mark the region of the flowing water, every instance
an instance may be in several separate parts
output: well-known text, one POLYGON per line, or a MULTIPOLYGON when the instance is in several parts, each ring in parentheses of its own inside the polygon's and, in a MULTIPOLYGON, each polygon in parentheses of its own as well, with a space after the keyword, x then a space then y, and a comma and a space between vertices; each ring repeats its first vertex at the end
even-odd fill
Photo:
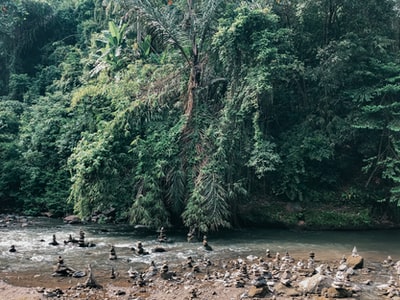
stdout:
POLYGON ((315 252, 317 261, 322 260, 339 261, 343 255, 349 256, 355 245, 360 255, 364 257, 366 262, 381 262, 390 255, 394 261, 400 260, 400 241, 399 236, 400 230, 358 231, 295 231, 279 229, 247 229, 221 232, 208 235, 208 241, 215 251, 204 251, 201 242, 191 243, 186 242, 186 232, 167 230, 167 236, 175 242, 161 244, 157 242, 157 233, 126 225, 101 225, 97 224, 79 225, 68 225, 59 220, 43 218, 36 218, 31 221, 32 225, 26 227, 14 226, 0 228, 0 274, 6 271, 33 270, 39 273, 52 273, 58 257, 62 256, 67 265, 77 270, 84 270, 89 263, 97 269, 115 269, 125 273, 128 269, 148 265, 152 260, 159 264, 167 260, 170 265, 183 263, 189 255, 196 259, 208 258, 212 261, 218 259, 246 258, 250 255, 261 257, 265 256, 265 250, 270 249, 272 255, 279 251, 282 255, 287 251, 295 258, 307 259, 310 251, 315 252), (95 247, 80 247, 72 245, 64 245, 63 241, 71 235, 78 240, 81 228, 85 233, 85 241, 95 243, 95 247), (162 253, 154 253, 144 256, 136 256, 131 249, 140 240, 145 249, 150 252, 154 247, 161 246, 168 251, 162 253), (108 259, 109 251, 113 244, 119 259, 113 262, 108 259), (49 245, 52 239, 54 233, 60 245, 56 246, 49 245), (15 245, 17 252, 13 253, 8 252, 10 245, 15 245))

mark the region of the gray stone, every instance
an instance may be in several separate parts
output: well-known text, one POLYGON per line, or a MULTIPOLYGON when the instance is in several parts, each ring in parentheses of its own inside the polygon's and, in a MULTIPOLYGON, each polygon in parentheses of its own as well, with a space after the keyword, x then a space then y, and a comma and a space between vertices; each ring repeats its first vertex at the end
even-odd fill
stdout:
POLYGON ((324 275, 318 274, 317 274, 313 276, 305 279, 299 283, 299 287, 303 292, 308 293, 319 294, 322 290, 324 288, 329 288, 333 282, 333 278, 324 275))
POLYGON ((261 276, 255 279, 251 282, 252 284, 253 285, 258 288, 262 287, 267 286, 267 282, 265 278, 261 276))

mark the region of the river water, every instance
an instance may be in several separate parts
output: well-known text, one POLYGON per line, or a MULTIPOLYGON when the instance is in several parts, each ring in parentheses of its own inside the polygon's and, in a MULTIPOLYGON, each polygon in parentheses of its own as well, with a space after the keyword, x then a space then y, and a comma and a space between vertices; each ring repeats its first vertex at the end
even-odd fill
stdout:
POLYGON ((139 268, 153 261, 159 264, 166 261, 171 265, 183 263, 189 255, 196 259, 208 258, 212 261, 216 259, 224 259, 245 258, 251 255, 261 257, 265 256, 266 249, 270 249, 272 255, 279 251, 282 255, 287 251, 295 258, 307 259, 310 251, 316 252, 316 261, 321 260, 339 261, 343 255, 349 256, 355 245, 360 255, 364 257, 366 262, 382 262, 389 254, 395 261, 400 260, 400 241, 399 236, 400 230, 358 231, 295 231, 279 229, 246 229, 220 232, 208 235, 208 241, 215 251, 204 251, 201 242, 191 243, 186 242, 186 232, 180 231, 167 231, 167 236, 175 242, 161 244, 156 241, 157 233, 140 229, 127 225, 101 225, 97 224, 79 225, 68 225, 59 220, 44 218, 31 219, 32 225, 27 227, 15 226, 0 228, 0 272, 28 270, 51 274, 57 261, 58 256, 62 256, 67 265, 77 270, 84 270, 89 263, 95 268, 109 269, 113 268, 125 273, 130 267, 139 268), (85 241, 95 243, 95 247, 88 248, 69 245, 64 245, 63 241, 70 235, 78 239, 80 230, 85 231, 85 241), (150 252, 154 247, 163 246, 167 251, 163 253, 154 253, 144 256, 135 256, 130 247, 136 247, 137 241, 141 241, 145 249, 150 252), (109 250, 113 244, 119 259, 115 261, 108 260, 109 250), (49 245, 52 239, 54 233, 60 245, 56 246, 49 245), (8 252, 10 245, 15 245, 17 252, 13 253, 8 252))

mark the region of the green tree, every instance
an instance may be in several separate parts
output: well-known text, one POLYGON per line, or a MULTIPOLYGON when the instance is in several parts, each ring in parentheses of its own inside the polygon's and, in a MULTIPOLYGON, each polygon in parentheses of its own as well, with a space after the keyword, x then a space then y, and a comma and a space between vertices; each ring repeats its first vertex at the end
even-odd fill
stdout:
MULTIPOLYGON (((231 205, 231 210, 234 214, 238 213, 239 199, 246 199, 245 195, 251 199, 261 190, 266 193, 271 190, 271 182, 268 177, 281 166, 281 155, 276 143, 277 125, 284 126, 290 126, 288 118, 283 125, 279 125, 281 114, 286 113, 284 106, 293 91, 297 79, 302 70, 302 64, 295 57, 293 47, 291 30, 279 27, 279 18, 267 8, 255 8, 251 6, 244 6, 235 10, 235 14, 229 14, 221 22, 219 30, 213 38, 213 45, 222 64, 223 72, 227 78, 228 89, 221 113, 222 117, 215 127, 217 128, 218 162, 224 164, 227 180, 226 184, 231 205)), ((251 205, 252 201, 245 201, 251 205)))
POLYGON ((181 127, 174 124, 179 120, 168 97, 163 99, 162 94, 170 92, 177 88, 175 82, 162 81, 165 73, 176 74, 171 63, 163 67, 158 66, 144 65, 140 62, 134 62, 122 75, 118 81, 109 81, 107 77, 98 77, 75 93, 74 98, 74 111, 79 115, 87 110, 88 106, 97 104, 92 114, 94 127, 87 128, 69 160, 73 181, 70 201, 74 203, 77 212, 84 216, 89 215, 96 210, 108 209, 110 205, 118 209, 119 218, 156 227, 170 223, 169 213, 173 205, 166 198, 167 188, 166 181, 168 166, 167 162, 177 155, 176 141, 175 136, 181 127), (158 92, 157 97, 151 98, 145 88, 155 88, 158 92), (154 87, 144 86, 143 82, 152 82, 154 87), (162 73, 159 68, 166 68, 162 73))
POLYGON ((24 109, 24 105, 17 101, 3 101, 0 101, 0 168, 1 172, 0 181, 0 202, 3 210, 17 210, 22 206, 19 200, 20 179, 22 171, 21 160, 21 151, 18 142, 20 115, 24 109))
MULTIPOLYGON (((28 26, 20 40, 15 40, 15 45, 6 50, 15 60, 15 68, 10 60, 9 64, 10 70, 8 82, 8 94, 5 98, 16 99, 25 103, 24 110, 19 113, 18 134, 17 139, 19 155, 19 175, 14 177, 18 182, 18 208, 29 214, 37 214, 44 211, 49 211, 56 215, 62 215, 71 210, 66 201, 70 187, 69 174, 66 168, 67 159, 76 143, 80 133, 76 120, 71 121, 73 115, 67 111, 70 99, 69 91, 79 86, 83 67, 80 62, 82 52, 70 45, 76 42, 76 28, 78 21, 70 16, 76 11, 75 2, 64 1, 50 7, 45 1, 23 1, 20 3, 27 15, 14 25, 19 28, 10 27, 10 31, 23 29, 28 26), (15 72, 25 70, 30 74, 19 74, 15 72), (40 30, 42 34, 36 34, 40 30)), ((77 7, 83 2, 77 1, 77 7)))
POLYGON ((20 199, 23 203, 24 213, 36 215, 42 212, 49 212, 56 216, 61 216, 72 210, 68 206, 65 200, 68 196, 70 183, 66 163, 67 158, 70 154, 71 149, 65 148, 64 140, 66 136, 65 128, 68 121, 68 114, 67 109, 69 102, 68 96, 60 93, 55 93, 50 96, 46 96, 40 97, 35 105, 25 111, 21 118, 20 138, 22 151, 20 163, 23 170, 21 177, 20 199))
POLYGON ((379 136, 371 139, 371 132, 365 135, 366 131, 355 130, 354 121, 360 113, 360 102, 354 100, 356 96, 361 97, 370 90, 369 86, 381 85, 390 73, 377 72, 377 64, 394 60, 390 51, 395 49, 391 40, 394 35, 392 24, 394 20, 393 2, 387 1, 324 1, 301 1, 292 4, 288 11, 296 11, 296 18, 290 13, 291 21, 287 23, 294 31, 294 38, 297 54, 304 64, 304 72, 297 82, 299 89, 291 96, 292 102, 283 101, 278 111, 285 112, 276 119, 281 124, 280 143, 283 164, 276 177, 277 181, 274 185, 275 192, 295 200, 309 201, 329 199, 330 191, 339 191, 351 186, 363 190, 361 182, 368 179, 361 175, 362 161, 372 145, 380 140, 379 136))

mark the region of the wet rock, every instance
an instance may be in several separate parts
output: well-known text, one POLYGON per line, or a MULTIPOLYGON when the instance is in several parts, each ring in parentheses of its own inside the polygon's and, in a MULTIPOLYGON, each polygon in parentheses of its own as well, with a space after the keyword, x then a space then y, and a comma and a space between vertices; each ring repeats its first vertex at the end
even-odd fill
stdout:
POLYGON ((56 239, 56 235, 54 234, 53 234, 52 241, 48 244, 54 246, 60 245, 59 244, 56 239))
POLYGON ((86 276, 86 273, 83 271, 77 271, 73 273, 72 276, 72 277, 77 278, 81 278, 86 276))
POLYGON ((251 282, 253 286, 255 286, 257 288, 263 287, 267 286, 267 282, 265 278, 261 276, 255 279, 251 282))
POLYGON ((115 293, 115 295, 119 296, 126 295, 126 292, 122 290, 117 290, 115 293))
POLYGON ((65 223, 72 224, 78 224, 82 223, 81 219, 78 216, 74 215, 71 215, 67 216, 63 219, 65 223))
POLYGON ((110 277, 110 279, 115 279, 116 278, 116 274, 114 269, 112 266, 110 277))
POLYGON ((166 242, 165 243, 169 241, 169 240, 166 235, 166 231, 164 227, 161 227, 159 231, 158 242, 162 243, 166 242))
POLYGON ((17 217, 18 222, 22 224, 28 224, 29 222, 27 218, 23 217, 19 217, 18 219, 17 217))
POLYGON ((142 242, 138 241, 140 242, 137 242, 137 248, 132 247, 131 250, 137 254, 138 255, 147 255, 150 253, 144 249, 142 242))
POLYGON ((59 255, 57 264, 52 275, 54 277, 63 277, 72 276, 76 271, 73 269, 65 265, 64 262, 63 258, 60 256, 59 255))
POLYGON ((109 260, 116 260, 117 258, 117 256, 116 251, 114 246, 111 246, 110 252, 109 255, 109 260))
POLYGON ((51 218, 55 215, 53 213, 49 212, 42 212, 41 215, 48 218, 51 218))
POLYGON ((168 251, 164 248, 159 246, 158 246, 156 247, 155 247, 151 249, 151 252, 156 253, 160 253, 168 251))
POLYGON ((207 240, 207 236, 203 236, 203 243, 202 241, 203 245, 203 248, 207 251, 211 251, 213 250, 211 246, 209 245, 207 240))
POLYGON ((69 234, 69 236, 67 240, 64 240, 64 244, 78 244, 79 240, 74 238, 73 238, 71 234, 69 234))
POLYGON ((161 278, 165 280, 169 280, 173 278, 174 274, 173 272, 169 271, 169 267, 168 267, 167 263, 164 263, 161 269, 160 276, 161 278))

